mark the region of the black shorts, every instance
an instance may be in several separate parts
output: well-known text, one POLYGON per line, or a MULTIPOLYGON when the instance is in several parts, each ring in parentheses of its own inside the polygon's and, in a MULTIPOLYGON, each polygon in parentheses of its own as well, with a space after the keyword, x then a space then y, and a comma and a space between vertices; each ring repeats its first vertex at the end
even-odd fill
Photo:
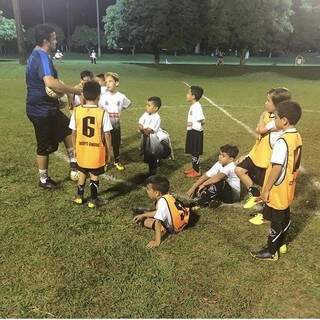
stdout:
POLYGON ((95 175, 93 176, 98 176, 104 173, 105 171, 105 170, 104 166, 99 168, 91 169, 93 168, 86 168, 80 167, 78 164, 77 167, 78 171, 79 171, 87 175, 90 174, 95 175))
POLYGON ((193 156, 198 156, 203 154, 203 131, 192 130, 188 130, 187 132, 185 149, 185 153, 190 154, 193 156))
POLYGON ((289 218, 290 220, 290 207, 284 210, 278 210, 268 206, 269 205, 264 205, 262 213, 263 213, 263 217, 264 219, 269 221, 278 223, 282 223, 284 219, 289 218))
POLYGON ((237 165, 237 166, 241 168, 246 169, 249 176, 255 184, 261 186, 263 185, 265 176, 266 170, 265 168, 257 167, 253 162, 250 157, 246 157, 242 162, 237 165))
POLYGON ((70 119, 63 113, 59 110, 56 114, 51 116, 45 117, 38 117, 28 116, 29 120, 33 123, 37 144, 37 155, 46 156, 58 149, 59 142, 62 142, 66 137, 72 133, 72 129, 69 129, 69 125, 70 119))

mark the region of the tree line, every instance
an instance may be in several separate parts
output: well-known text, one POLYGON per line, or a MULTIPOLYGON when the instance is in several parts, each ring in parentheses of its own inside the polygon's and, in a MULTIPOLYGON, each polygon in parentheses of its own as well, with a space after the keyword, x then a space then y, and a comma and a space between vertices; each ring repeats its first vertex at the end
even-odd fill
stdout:
MULTIPOLYGON (((319 50, 320 46, 320 2, 316 0, 183 0, 176 1, 168 0, 117 0, 116 4, 108 7, 102 19, 104 31, 101 36, 101 44, 105 49, 114 50, 120 50, 134 54, 138 52, 149 52, 153 54, 155 63, 160 62, 160 55, 163 51, 178 54, 193 53, 197 47, 197 53, 209 54, 216 49, 237 54, 241 63, 245 62, 245 52, 249 50, 255 54, 268 56, 319 50)), ((59 26, 54 25, 59 43, 68 49, 84 52, 97 45, 97 30, 86 25, 76 27, 70 39, 66 39, 64 32, 59 26)), ((0 10, 0 55, 16 37, 16 31, 13 19, 6 18, 0 10)), ((30 48, 33 44, 34 27, 24 30, 25 45, 30 48)))

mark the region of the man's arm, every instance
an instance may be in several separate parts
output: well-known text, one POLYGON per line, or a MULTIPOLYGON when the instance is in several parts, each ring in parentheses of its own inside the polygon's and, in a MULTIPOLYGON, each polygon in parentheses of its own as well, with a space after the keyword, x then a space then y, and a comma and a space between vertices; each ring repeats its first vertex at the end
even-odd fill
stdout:
POLYGON ((74 94, 81 95, 82 91, 82 89, 69 86, 63 83, 58 79, 57 79, 52 76, 44 76, 43 79, 45 85, 54 91, 60 92, 66 94, 74 94))

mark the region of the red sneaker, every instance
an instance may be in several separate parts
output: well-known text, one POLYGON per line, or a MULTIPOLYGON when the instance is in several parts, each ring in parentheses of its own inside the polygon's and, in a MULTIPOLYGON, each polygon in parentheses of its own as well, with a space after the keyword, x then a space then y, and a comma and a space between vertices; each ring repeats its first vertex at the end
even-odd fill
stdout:
POLYGON ((194 170, 193 170, 187 174, 186 173, 186 177, 192 178, 196 177, 200 177, 201 175, 201 173, 194 170))
POLYGON ((187 169, 184 171, 184 174, 187 174, 193 171, 194 169, 192 167, 187 169))

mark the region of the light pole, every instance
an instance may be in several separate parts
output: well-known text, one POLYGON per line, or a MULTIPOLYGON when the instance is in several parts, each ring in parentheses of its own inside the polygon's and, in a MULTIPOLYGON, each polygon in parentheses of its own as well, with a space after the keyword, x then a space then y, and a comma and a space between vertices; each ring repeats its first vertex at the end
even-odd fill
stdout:
POLYGON ((45 23, 45 13, 44 0, 41 0, 42 14, 42 19, 44 25, 45 23))
POLYGON ((99 6, 99 0, 96 0, 96 8, 97 24, 97 35, 98 51, 98 57, 101 57, 101 52, 100 35, 100 23, 99 6))

